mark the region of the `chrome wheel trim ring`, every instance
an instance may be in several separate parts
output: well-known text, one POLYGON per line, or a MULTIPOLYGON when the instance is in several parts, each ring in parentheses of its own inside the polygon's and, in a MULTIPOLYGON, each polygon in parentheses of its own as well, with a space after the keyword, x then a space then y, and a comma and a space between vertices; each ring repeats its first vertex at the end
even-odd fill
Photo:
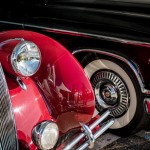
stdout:
MULTIPOLYGON (((118 129, 123 127, 129 124, 130 122, 133 118, 135 114, 137 106, 137 102, 136 100, 137 98, 135 89, 133 84, 129 76, 128 75, 120 66, 113 62, 105 59, 100 59, 89 62, 85 67, 84 70, 88 78, 91 79, 92 75, 99 70, 104 69, 112 70, 120 75, 126 84, 128 88, 130 95, 130 105, 126 113, 122 116, 116 119, 115 118, 115 123, 109 128, 114 129, 118 129)), ((96 113, 96 110, 95 111, 96 113)))
POLYGON ((109 108, 114 116, 117 117, 119 117, 125 113, 128 109, 130 103, 130 99, 127 87, 126 86, 120 77, 116 74, 109 70, 100 70, 95 74, 94 74, 91 81, 95 94, 97 106, 97 107, 100 111, 102 106, 102 108, 109 108))

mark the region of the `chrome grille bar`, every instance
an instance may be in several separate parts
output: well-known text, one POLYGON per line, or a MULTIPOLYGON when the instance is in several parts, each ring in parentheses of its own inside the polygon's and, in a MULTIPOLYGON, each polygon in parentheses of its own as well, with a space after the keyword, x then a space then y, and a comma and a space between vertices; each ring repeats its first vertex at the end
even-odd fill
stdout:
POLYGON ((0 65, 0 150, 17 150, 18 148, 17 136, 16 131, 14 116, 13 114, 11 101, 10 98, 8 89, 5 78, 1 64, 0 65))

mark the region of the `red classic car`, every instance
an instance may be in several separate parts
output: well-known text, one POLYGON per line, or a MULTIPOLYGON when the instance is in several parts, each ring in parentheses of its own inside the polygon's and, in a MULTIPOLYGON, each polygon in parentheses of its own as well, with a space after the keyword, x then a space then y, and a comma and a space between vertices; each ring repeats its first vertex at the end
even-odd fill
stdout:
POLYGON ((35 32, 19 30, 12 30, 8 31, 0 32, 0 58, 1 62, 0 69, 0 84, 1 88, 0 111, 0 149, 17 149, 19 143, 19 149, 63 149, 67 150, 71 149, 78 144, 78 149, 84 149, 88 146, 92 148, 94 145, 94 141, 114 123, 114 118, 110 116, 111 112, 110 110, 105 111, 104 114, 99 117, 96 115, 93 116, 95 107, 95 100, 92 87, 82 68, 72 54, 56 41, 44 35, 35 32), (104 124, 98 129, 100 123, 104 124), (73 136, 77 135, 77 137, 73 136))
MULTIPOLYGON (((74 146, 80 145, 78 149, 83 149, 88 145, 93 146, 94 140, 103 132, 110 127, 111 132, 125 136, 136 132, 146 126, 150 123, 150 58, 150 0, 144 0, 143 1, 137 0, 132 1, 126 0, 90 0, 57 0, 53 1, 49 0, 18 0, 8 1, 6 0, 1 2, 0 11, 0 33, 1 50, 0 60, 5 76, 13 108, 16 123, 15 136, 16 129, 20 147, 31 149, 37 147, 43 149, 42 144, 49 144, 49 148, 70 149, 74 146), (79 131, 81 125, 88 138, 88 142, 83 138, 84 134, 79 131), (33 48, 34 54, 29 50, 33 48), (97 131, 92 131, 95 126, 97 131), (96 114, 93 116, 94 108, 96 114), (96 119, 99 115, 101 116, 98 120, 96 119), (53 139, 55 140, 46 140, 47 138, 53 139), (100 129, 96 126, 100 124, 100 129), (54 127, 54 131, 50 130, 54 127), (78 137, 74 137, 77 133, 78 137), (58 136, 58 129, 59 131, 59 139, 58 136), (82 70, 81 65, 85 71, 82 70)), ((1 107, 1 113, 5 109, 1 107)), ((7 133, 5 129, 3 133, 7 133)), ((12 127, 15 127, 14 122, 12 127)))

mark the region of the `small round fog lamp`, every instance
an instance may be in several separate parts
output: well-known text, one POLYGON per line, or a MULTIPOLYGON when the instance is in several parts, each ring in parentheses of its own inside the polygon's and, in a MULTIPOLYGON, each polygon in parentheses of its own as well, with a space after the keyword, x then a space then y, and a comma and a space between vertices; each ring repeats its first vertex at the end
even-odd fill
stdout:
POLYGON ((41 56, 40 51, 38 47, 35 43, 28 41, 21 41, 14 49, 11 56, 11 63, 12 67, 16 74, 23 76, 31 76, 36 73, 39 68, 41 61, 41 56))
POLYGON ((45 121, 39 124, 35 127, 34 128, 32 131, 32 139, 35 145, 40 149, 44 150, 48 150, 54 148, 54 147, 56 144, 58 140, 59 134, 59 130, 57 124, 53 122, 45 121))

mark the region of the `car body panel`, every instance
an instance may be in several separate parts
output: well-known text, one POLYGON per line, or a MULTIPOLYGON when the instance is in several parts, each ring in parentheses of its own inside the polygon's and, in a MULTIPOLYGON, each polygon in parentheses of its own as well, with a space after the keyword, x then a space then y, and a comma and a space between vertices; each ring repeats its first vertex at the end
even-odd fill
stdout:
POLYGON ((54 121, 55 122, 56 121, 51 115, 48 111, 48 110, 43 98, 37 88, 33 80, 29 78, 27 79, 23 79, 24 84, 27 86, 27 91, 22 89, 18 84, 15 83, 17 82, 8 76, 6 79, 7 79, 8 86, 12 104, 15 118, 18 137, 19 143, 19 149, 36 149, 36 147, 33 142, 32 139, 31 135, 33 127, 39 123, 46 120, 54 121))
MULTIPOLYGON (((18 31, 10 31, 4 32, 0 34, 0 41, 4 41, 10 39, 12 39, 16 37, 31 41, 37 44, 41 52, 42 59, 41 66, 38 71, 32 78, 37 85, 40 91, 46 99, 46 103, 48 106, 52 116, 57 119, 60 126, 60 130, 63 134, 74 127, 80 127, 79 122, 83 122, 87 123, 91 118, 94 112, 95 103, 93 91, 90 83, 83 70, 75 58, 62 46, 59 43, 48 37, 38 33, 27 31, 20 30, 18 31), (65 119, 64 124, 60 121, 65 119), (74 123, 70 122, 71 118, 74 123), (66 127, 66 123, 68 124, 66 127)), ((5 48, 4 51, 5 53, 5 48)))

